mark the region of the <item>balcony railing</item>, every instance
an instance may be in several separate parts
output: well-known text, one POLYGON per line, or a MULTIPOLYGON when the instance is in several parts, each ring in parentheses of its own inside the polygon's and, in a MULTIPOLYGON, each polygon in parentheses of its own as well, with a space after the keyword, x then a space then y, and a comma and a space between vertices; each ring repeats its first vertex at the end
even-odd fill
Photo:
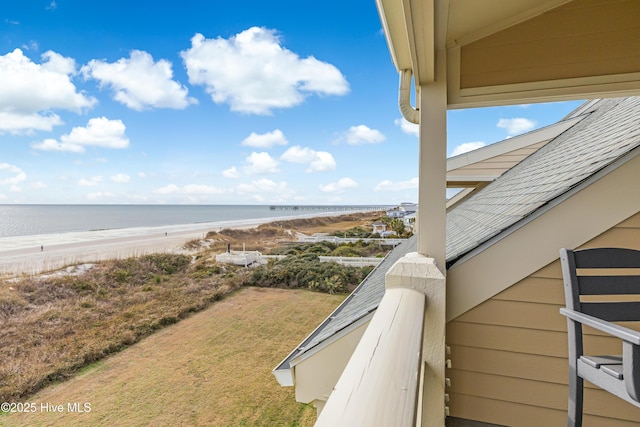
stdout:
POLYGON ((317 420, 316 425, 321 427, 352 426, 444 426, 444 374, 445 278, 432 259, 413 253, 399 260, 386 275, 386 291, 375 314, 317 420))

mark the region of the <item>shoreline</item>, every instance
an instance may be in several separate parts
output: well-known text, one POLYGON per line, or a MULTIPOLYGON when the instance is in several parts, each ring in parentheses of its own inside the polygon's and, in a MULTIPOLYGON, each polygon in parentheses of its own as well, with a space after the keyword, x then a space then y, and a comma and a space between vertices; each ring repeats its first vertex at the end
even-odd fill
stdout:
POLYGON ((96 262, 116 258, 125 258, 163 252, 179 252, 184 244, 192 240, 201 239, 210 231, 218 231, 225 228, 237 229, 250 228, 275 221, 327 216, 336 216, 354 213, 347 211, 342 211, 239 220, 229 220, 212 222, 162 226, 126 228, 37 235, 16 236, 0 238, 0 278, 15 277, 23 274, 32 275, 55 270, 73 264, 96 262))

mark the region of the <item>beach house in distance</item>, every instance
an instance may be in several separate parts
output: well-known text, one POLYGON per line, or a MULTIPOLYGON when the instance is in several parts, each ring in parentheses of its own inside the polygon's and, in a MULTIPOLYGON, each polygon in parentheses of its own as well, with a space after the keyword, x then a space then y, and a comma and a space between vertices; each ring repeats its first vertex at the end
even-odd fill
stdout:
MULTIPOLYGON (((634 0, 376 0, 392 60, 400 75, 400 109, 407 120, 419 124, 419 191, 416 238, 399 246, 357 290, 274 370, 281 384, 295 386, 298 401, 312 402, 320 409, 316 426, 559 426, 567 424, 568 374, 566 320, 557 312, 564 304, 558 249, 612 246, 640 249, 640 97, 640 26, 640 1, 634 0), (446 161, 446 109, 556 101, 569 99, 590 99, 559 123, 519 139, 446 161), (468 188, 447 208, 445 197, 447 185, 468 188)), ((640 421, 640 410, 587 383, 584 408, 584 426, 634 426, 640 421)), ((620 351, 621 343, 589 329, 584 342, 590 353, 614 354, 620 351)))

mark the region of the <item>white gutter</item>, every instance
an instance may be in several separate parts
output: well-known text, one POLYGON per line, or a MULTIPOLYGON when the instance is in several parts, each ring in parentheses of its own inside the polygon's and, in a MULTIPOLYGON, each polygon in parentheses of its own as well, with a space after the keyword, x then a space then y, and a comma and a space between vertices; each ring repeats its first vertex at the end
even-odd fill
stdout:
POLYGON ((404 118, 409 122, 415 124, 419 124, 419 111, 412 107, 410 96, 412 72, 411 69, 405 69, 400 71, 399 98, 399 108, 404 118))

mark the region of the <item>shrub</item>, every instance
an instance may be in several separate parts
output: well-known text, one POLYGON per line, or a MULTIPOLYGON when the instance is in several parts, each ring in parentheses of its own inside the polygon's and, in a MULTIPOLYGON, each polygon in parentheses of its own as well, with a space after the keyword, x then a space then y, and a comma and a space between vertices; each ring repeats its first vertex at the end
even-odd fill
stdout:
POLYGON ((335 293, 346 293, 361 282, 372 269, 368 267, 350 267, 331 262, 319 262, 319 258, 312 253, 298 256, 292 256, 255 268, 246 278, 244 284, 249 286, 289 288, 305 288, 322 292, 335 293))

